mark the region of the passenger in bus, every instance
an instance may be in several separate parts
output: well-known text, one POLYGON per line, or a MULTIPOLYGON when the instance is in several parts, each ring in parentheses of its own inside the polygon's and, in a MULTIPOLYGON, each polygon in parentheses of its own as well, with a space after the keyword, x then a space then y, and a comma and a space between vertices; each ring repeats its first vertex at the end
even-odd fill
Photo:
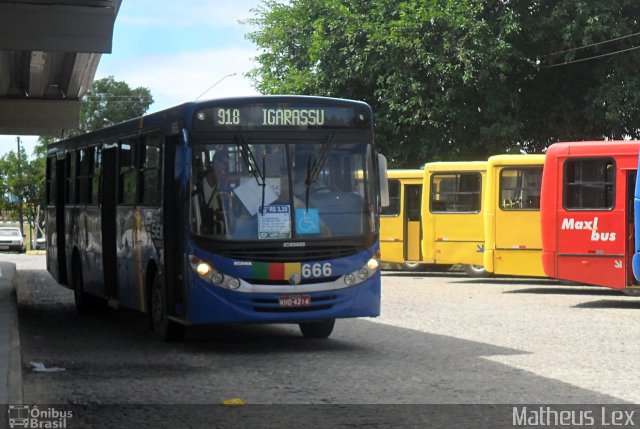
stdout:
POLYGON ((296 162, 293 168, 294 195, 299 198, 303 198, 304 200, 308 187, 309 194, 326 193, 332 192, 326 184, 323 183, 319 174, 315 177, 314 181, 307 185, 306 181, 309 175, 309 171, 310 167, 300 159, 295 161, 296 162))
POLYGON ((201 232, 204 234, 212 234, 221 235, 225 234, 226 229, 224 201, 229 199, 229 195, 225 188, 225 178, 227 174, 229 161, 228 154, 222 151, 218 151, 214 155, 212 163, 207 166, 205 173, 198 191, 198 200, 201 213, 201 232))

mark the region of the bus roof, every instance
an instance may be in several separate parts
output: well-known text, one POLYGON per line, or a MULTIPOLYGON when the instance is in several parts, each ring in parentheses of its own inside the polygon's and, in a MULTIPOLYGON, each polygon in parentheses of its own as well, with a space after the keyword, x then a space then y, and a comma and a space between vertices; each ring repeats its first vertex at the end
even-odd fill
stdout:
POLYGON ((587 156, 618 155, 637 155, 640 147, 640 141, 636 140, 612 140, 610 141, 592 141, 570 142, 561 142, 552 144, 548 149, 546 153, 547 157, 568 156, 587 156))
POLYGON ((545 155, 541 154, 503 154, 491 156, 488 160, 488 168, 499 166, 508 165, 536 165, 543 164, 545 159, 545 155))
POLYGON ((389 179, 409 179, 420 178, 424 175, 424 171, 419 169, 390 169, 386 172, 389 179))
POLYGON ((436 162, 426 163, 424 167, 424 172, 437 171, 485 171, 487 167, 487 161, 440 161, 436 162))
MULTIPOLYGON (((196 111, 203 108, 224 105, 235 105, 257 103, 294 103, 315 102, 319 104, 339 106, 344 105, 357 105, 369 111, 371 116, 371 108, 367 103, 355 100, 316 96, 296 95, 258 95, 256 96, 248 96, 211 99, 200 101, 191 101, 163 110, 135 118, 78 136, 56 142, 48 146, 48 154, 57 152, 67 147, 81 146, 86 143, 88 139, 95 140, 108 139, 115 135, 135 134, 140 131, 156 128, 161 126, 173 128, 172 123, 176 123, 177 126, 182 127, 191 122, 196 111)), ((176 134, 179 130, 173 130, 176 134)))

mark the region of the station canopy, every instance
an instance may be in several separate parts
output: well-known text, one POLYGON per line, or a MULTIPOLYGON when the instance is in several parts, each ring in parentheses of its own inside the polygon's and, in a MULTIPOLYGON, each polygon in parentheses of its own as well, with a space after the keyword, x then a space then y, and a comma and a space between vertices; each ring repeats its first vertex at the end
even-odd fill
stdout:
POLYGON ((59 136, 64 129, 76 129, 79 124, 80 99, 92 85, 101 54, 111 52, 114 23, 122 0, 0 0, 0 134, 37 135, 59 136))

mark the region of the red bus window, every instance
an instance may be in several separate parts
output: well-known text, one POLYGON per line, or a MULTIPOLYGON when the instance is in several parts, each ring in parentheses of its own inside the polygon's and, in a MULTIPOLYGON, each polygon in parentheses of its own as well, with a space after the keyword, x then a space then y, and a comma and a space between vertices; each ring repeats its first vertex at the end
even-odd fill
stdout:
POLYGON ((596 159, 570 159, 565 162, 564 176, 563 197, 564 206, 566 210, 598 209, 605 210, 614 208, 614 194, 615 164, 613 160, 609 158, 600 158, 596 159))

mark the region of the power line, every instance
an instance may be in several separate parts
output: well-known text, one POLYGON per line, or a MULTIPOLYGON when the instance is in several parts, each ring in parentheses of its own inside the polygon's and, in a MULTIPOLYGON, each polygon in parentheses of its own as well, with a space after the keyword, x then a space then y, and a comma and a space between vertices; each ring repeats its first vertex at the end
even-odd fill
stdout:
POLYGON ((552 65, 543 66, 540 68, 551 68, 563 66, 581 62, 583 62, 595 59, 614 55, 630 51, 637 49, 640 49, 640 46, 635 46, 633 47, 613 52, 603 54, 586 58, 571 61, 552 65))
POLYGON ((555 52, 543 55, 539 58, 543 58, 559 54, 571 52, 591 47, 609 43, 627 38, 633 37, 639 35, 640 35, 640 31, 632 34, 615 38, 600 42, 593 43, 591 44, 578 47, 560 51, 555 52))

